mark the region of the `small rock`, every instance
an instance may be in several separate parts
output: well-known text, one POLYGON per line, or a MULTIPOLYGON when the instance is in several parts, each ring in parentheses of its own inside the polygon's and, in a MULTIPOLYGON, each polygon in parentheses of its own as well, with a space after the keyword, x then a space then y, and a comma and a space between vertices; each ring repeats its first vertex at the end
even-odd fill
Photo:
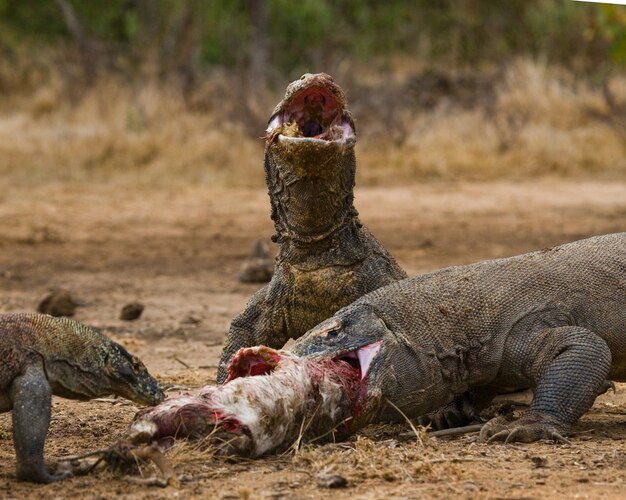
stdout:
POLYGON ((479 489, 478 486, 471 482, 468 482, 463 485, 463 489, 467 491, 475 492, 480 490, 479 489))
POLYGON ((331 474, 325 474, 321 473, 316 476, 316 480, 318 487, 334 489, 339 488, 344 488, 348 486, 348 480, 344 477, 339 475, 331 474))
POLYGON ((69 292, 65 290, 59 289, 52 292, 43 299, 38 305, 37 310, 39 313, 48 314, 56 317, 67 316, 73 316, 78 305, 78 303, 74 300, 69 292))
POLYGON ((199 317, 192 314, 190 314, 186 316, 181 320, 181 324, 193 325, 197 325, 201 323, 202 319, 199 317))
POLYGON ((533 464, 535 468, 544 468, 548 466, 548 460, 547 456, 531 456, 530 459, 533 464))
POLYGON ((239 281, 245 283, 265 283, 270 281, 274 272, 274 260, 270 254, 268 245, 259 239, 255 244, 250 255, 242 265, 239 276, 239 281))
POLYGON ((138 319, 141 315, 145 307, 142 303, 134 302, 126 305, 121 309, 120 319, 128 321, 132 321, 138 319))

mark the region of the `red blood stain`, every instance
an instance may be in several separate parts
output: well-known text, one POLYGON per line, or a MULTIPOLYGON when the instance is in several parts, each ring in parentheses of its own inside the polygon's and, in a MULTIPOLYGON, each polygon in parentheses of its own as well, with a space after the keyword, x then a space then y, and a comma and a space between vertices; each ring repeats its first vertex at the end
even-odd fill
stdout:
POLYGON ((237 378, 251 376, 266 375, 274 371, 279 364, 282 356, 275 350, 262 345, 257 347, 245 348, 240 349, 231 360, 227 369, 229 374, 225 384, 237 378))

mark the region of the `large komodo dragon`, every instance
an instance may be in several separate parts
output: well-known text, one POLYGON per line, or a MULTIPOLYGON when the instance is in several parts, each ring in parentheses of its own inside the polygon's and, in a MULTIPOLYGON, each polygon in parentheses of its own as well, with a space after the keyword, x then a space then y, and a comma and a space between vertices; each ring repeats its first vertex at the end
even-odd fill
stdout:
POLYGON ((487 440, 532 441, 544 438, 561 439, 607 386, 606 379, 626 382, 626 233, 618 233, 584 240, 521 256, 450 268, 397 282, 368 294, 311 330, 292 345, 292 351, 299 355, 332 357, 349 361, 360 369, 362 399, 353 426, 381 420, 403 420, 401 412, 409 417, 418 417, 449 403, 453 398, 468 391, 478 409, 486 405, 497 392, 511 388, 534 388, 534 395, 529 410, 516 421, 508 422, 500 418, 492 419, 482 428, 481 437, 487 440))
POLYGON ((281 347, 291 338, 298 338, 309 329, 366 293, 407 276, 382 246, 360 222, 353 204, 353 189, 355 181, 355 128, 342 90, 327 74, 306 74, 288 86, 284 99, 276 107, 268 124, 265 155, 265 171, 271 205, 271 216, 277 232, 272 239, 280 244, 273 277, 269 284, 254 294, 243 311, 233 320, 224 346, 217 377, 218 383, 223 383, 227 376, 226 368, 230 359, 240 348, 263 344, 275 348, 281 347))
POLYGON ((25 481, 45 483, 65 478, 68 474, 49 474, 45 467, 43 451, 51 415, 51 394, 71 399, 85 400, 110 394, 122 396, 140 404, 156 405, 165 397, 159 384, 148 372, 140 360, 130 354, 122 347, 98 332, 73 320, 45 315, 27 314, 0 314, 0 412, 12 411, 13 433, 17 462, 17 479, 25 481))

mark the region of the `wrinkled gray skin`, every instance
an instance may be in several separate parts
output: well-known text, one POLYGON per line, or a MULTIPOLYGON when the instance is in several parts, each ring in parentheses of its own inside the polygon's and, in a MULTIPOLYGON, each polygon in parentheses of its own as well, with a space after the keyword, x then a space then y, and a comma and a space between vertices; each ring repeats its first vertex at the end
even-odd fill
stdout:
POLYGON ((482 440, 533 441, 544 438, 561 439, 592 405, 597 395, 606 389, 606 379, 626 382, 626 232, 596 237, 525 255, 452 268, 400 281, 366 295, 307 333, 291 347, 299 355, 340 357, 378 341, 381 346, 363 382, 367 392, 365 404, 354 423, 354 428, 376 421, 402 421, 402 417, 392 404, 409 417, 417 417, 432 412, 468 391, 477 410, 489 403, 496 393, 509 389, 534 389, 534 396, 529 410, 518 421, 508 422, 495 418, 484 426, 481 435, 482 440))
POLYGON ((51 396, 55 395, 71 399, 86 400, 111 394, 122 396, 143 405, 154 405, 163 400, 164 394, 159 384, 148 372, 139 359, 131 355, 122 347, 95 330, 70 319, 38 314, 0 314, 0 412, 12 411, 14 445, 16 451, 18 480, 40 483, 47 483, 68 477, 67 474, 49 474, 45 466, 43 451, 51 415, 51 396))
POLYGON ((218 384, 226 381, 228 361, 240 348, 258 345, 280 348, 291 338, 296 339, 312 327, 364 294, 407 276, 384 248, 360 222, 353 204, 353 191, 356 165, 354 148, 356 140, 353 121, 348 110, 343 92, 330 76, 322 74, 307 75, 289 85, 284 99, 276 106, 268 126, 265 156, 265 170, 276 233, 272 239, 280 244, 273 277, 269 284, 254 294, 241 314, 234 318, 224 345, 217 376, 218 384))

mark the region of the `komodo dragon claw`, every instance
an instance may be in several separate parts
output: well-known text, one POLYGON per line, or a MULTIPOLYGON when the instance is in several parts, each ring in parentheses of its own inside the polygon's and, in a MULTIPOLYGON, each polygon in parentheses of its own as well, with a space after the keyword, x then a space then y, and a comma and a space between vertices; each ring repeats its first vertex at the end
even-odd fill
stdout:
POLYGON ((598 396, 606 393, 610 390, 612 390, 614 395, 615 393, 616 395, 616 386, 614 382, 609 380, 606 380, 603 385, 600 389, 598 396))
POLYGON ((535 413, 527 413, 517 420, 509 421, 503 417, 496 417, 485 424, 481 430, 479 439, 488 444, 501 441, 505 444, 516 442, 532 442, 544 439, 552 440, 560 444, 572 444, 569 440, 563 436, 567 427, 551 418, 535 413))

